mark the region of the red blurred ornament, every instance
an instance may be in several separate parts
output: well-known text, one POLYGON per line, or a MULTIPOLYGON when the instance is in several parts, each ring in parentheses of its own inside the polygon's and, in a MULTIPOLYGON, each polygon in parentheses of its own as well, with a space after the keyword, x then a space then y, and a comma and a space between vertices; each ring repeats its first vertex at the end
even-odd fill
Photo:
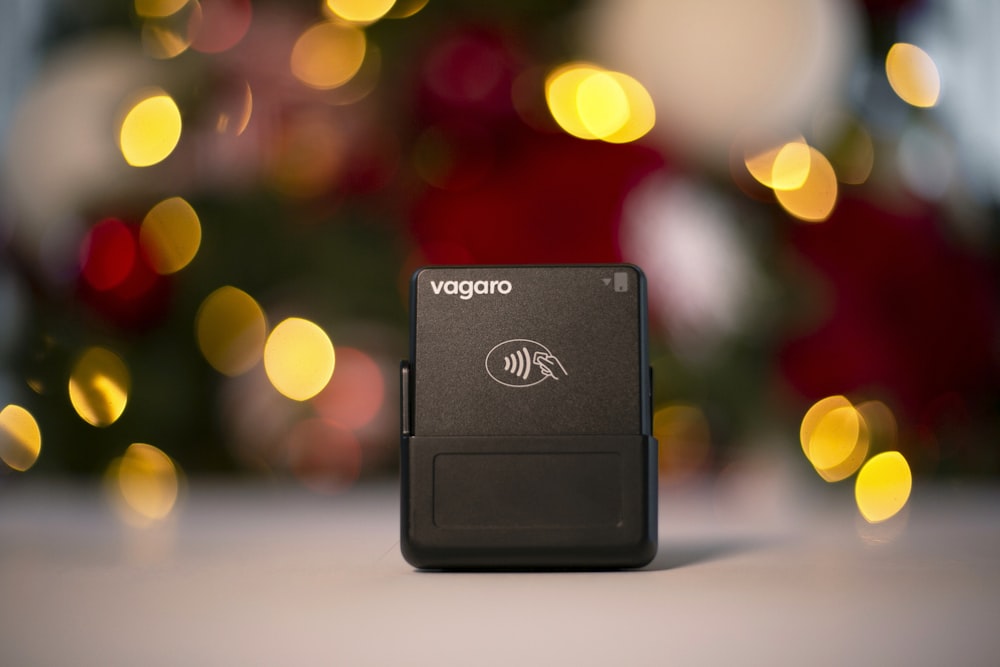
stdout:
POLYGON ((132 271, 135 264, 138 247, 135 239, 124 222, 116 219, 106 219, 94 225, 85 237, 80 253, 81 273, 84 280, 96 291, 106 291, 121 285, 132 271))
POLYGON ((80 260, 80 276, 77 293, 81 301, 106 321, 120 328, 134 330, 146 330, 158 324, 165 318, 171 292, 169 279, 155 271, 145 250, 139 240, 139 225, 115 219, 106 219, 97 223, 88 231, 81 245, 80 260))

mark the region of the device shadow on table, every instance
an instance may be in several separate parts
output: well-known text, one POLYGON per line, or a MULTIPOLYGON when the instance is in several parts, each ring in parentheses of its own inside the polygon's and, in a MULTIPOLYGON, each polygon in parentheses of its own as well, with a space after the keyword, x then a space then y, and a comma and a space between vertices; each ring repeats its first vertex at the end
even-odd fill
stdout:
POLYGON ((780 542, 776 539, 748 538, 724 538, 714 539, 708 538, 703 540, 680 542, 661 542, 656 556, 642 571, 659 571, 692 566, 774 546, 780 542))

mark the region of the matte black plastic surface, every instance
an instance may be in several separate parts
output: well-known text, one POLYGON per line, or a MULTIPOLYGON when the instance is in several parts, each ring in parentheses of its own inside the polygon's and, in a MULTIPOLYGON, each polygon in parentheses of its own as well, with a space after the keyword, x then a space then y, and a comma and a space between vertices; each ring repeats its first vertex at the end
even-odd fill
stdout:
POLYGON ((613 568, 644 566, 654 557, 657 547, 656 485, 656 440, 642 436, 502 436, 446 437, 409 437, 404 444, 404 491, 409 488, 409 503, 404 500, 401 544, 404 557, 415 566, 425 568, 613 568))
POLYGON ((647 351, 645 282, 641 271, 631 265, 480 267, 437 267, 418 270, 411 283, 411 358, 401 366, 402 500, 401 505, 401 548, 408 562, 421 568, 590 568, 635 567, 647 563, 656 553, 656 442, 651 436, 651 387, 647 351))

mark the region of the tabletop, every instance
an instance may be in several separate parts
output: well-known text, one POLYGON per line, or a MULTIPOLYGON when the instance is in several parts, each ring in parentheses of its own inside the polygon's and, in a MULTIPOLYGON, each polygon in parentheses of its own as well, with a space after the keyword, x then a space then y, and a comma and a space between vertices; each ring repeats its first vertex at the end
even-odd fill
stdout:
POLYGON ((903 513, 882 524, 867 524, 859 515, 848 487, 830 487, 771 472, 747 470, 660 488, 660 553, 646 569, 608 572, 420 572, 399 556, 398 487, 390 481, 361 484, 340 495, 324 496, 282 484, 189 479, 179 505, 165 521, 143 529, 121 522, 95 483, 24 479, 0 487, 0 665, 417 665, 606 664, 639 665, 757 664, 1000 665, 1000 487, 919 479, 903 513))

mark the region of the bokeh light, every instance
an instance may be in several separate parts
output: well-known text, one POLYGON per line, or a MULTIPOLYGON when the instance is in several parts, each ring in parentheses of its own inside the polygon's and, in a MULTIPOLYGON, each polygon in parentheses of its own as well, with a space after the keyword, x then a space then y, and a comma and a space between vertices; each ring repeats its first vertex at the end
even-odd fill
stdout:
POLYGON ((812 162, 810 147, 803 142, 794 141, 788 143, 781 147, 775 156, 772 168, 771 187, 776 190, 795 190, 803 187, 809 176, 812 162))
POLYGON ((89 424, 99 427, 105 427, 115 422, 121 415, 126 407, 131 383, 130 374, 124 361, 114 352, 102 347, 91 347, 81 354, 72 368, 68 385, 70 401, 78 415, 89 424))
POLYGON ((179 490, 178 469, 169 456, 154 446, 143 443, 132 443, 126 450, 123 456, 112 461, 107 470, 105 480, 113 503, 125 520, 138 525, 148 525, 166 518, 175 507, 179 490))
POLYGON ((180 139, 182 128, 181 114, 174 100, 168 94, 157 92, 145 96, 129 108, 122 121, 119 133, 119 145, 123 156, 128 164, 135 167, 144 167, 156 164, 167 158, 173 151, 180 139))
POLYGON ((907 503, 912 487, 912 474, 905 458, 898 450, 881 453, 871 458, 862 468, 858 474, 855 486, 855 496, 858 508, 866 521, 873 523, 885 521, 897 514, 907 503))
POLYGON ((416 14, 426 6, 429 0, 395 0, 393 5, 386 15, 387 18, 399 19, 408 18, 416 14))
POLYGON ((280 322, 268 336, 264 350, 264 365, 268 378, 278 392, 291 399, 301 401, 308 400, 317 394, 327 385, 335 369, 335 353, 333 344, 324 330, 316 324, 306 319, 293 317, 280 322))
POLYGON ((627 118, 620 128, 602 137, 604 141, 611 143, 626 143, 638 140, 650 132, 655 125, 656 114, 652 98, 644 86, 634 78, 619 72, 608 72, 607 75, 613 78, 621 89, 627 102, 627 118))
POLYGON ((561 128, 573 136, 585 139, 600 139, 614 143, 624 143, 635 140, 648 133, 655 123, 655 112, 651 98, 643 86, 633 78, 619 72, 612 72, 588 63, 569 63, 555 70, 546 78, 545 87, 546 100, 550 113, 561 128))
POLYGON ((914 107, 932 107, 937 103, 940 92, 940 78, 937 67, 930 55, 916 45, 905 43, 896 43, 890 49, 886 57, 885 66, 887 78, 892 88, 901 99, 914 107))
POLYGON ((800 428, 800 439, 803 451, 820 476, 828 482, 835 482, 845 479, 856 472, 863 462, 870 448, 869 428, 863 415, 846 397, 837 395, 825 398, 817 402, 805 413, 800 428))
POLYGON ((145 250, 154 269, 161 274, 170 274, 181 270, 191 262, 197 253, 201 242, 201 225, 198 215, 188 202, 180 197, 173 197, 157 203, 145 216, 140 229, 140 242, 145 250))
POLYGON ((10 404, 0 410, 0 459, 13 470, 24 472, 31 468, 38 459, 41 449, 41 432, 36 420, 28 410, 18 405, 10 404))
POLYGON ((291 68, 294 75, 308 86, 319 89, 328 89, 335 88, 349 81, 361 68, 366 52, 366 39, 362 30, 353 26, 329 21, 314 25, 303 32, 294 45, 291 56, 291 68))
POLYGON ((135 238, 124 222, 116 219, 106 219, 94 225, 86 235, 81 245, 80 258, 81 272, 84 279, 90 286, 99 291, 110 290, 124 283, 132 271, 137 260, 137 250, 135 238))
POLYGON ((241 375, 255 366, 262 358, 267 332, 267 324, 264 312, 255 300, 245 292, 233 286, 224 286, 211 293, 202 303, 196 316, 196 336, 199 348, 207 361, 217 370, 227 376, 241 375))
POLYGON ((752 141, 745 139, 736 144, 743 143, 743 154, 744 164, 753 178, 768 188, 774 188, 774 167, 777 156, 785 147, 791 144, 806 144, 805 139, 800 135, 787 141, 767 142, 756 140, 752 141))
POLYGON ((832 212, 836 204, 838 193, 837 177, 832 166, 825 156, 815 148, 809 147, 809 163, 808 174, 801 186, 795 189, 776 189, 775 194, 778 201, 789 214, 800 220, 810 222, 820 222, 826 220, 832 212))
POLYGON ((597 138, 586 126, 581 120, 577 105, 576 95, 580 85, 589 75, 601 71, 594 66, 586 63, 572 63, 563 66, 550 73, 545 82, 545 93, 547 105, 552 116, 557 123, 563 130, 576 137, 587 139, 597 138))
POLYGON ((622 88, 616 80, 607 73, 599 71, 584 77, 577 87, 576 94, 576 110, 583 124, 593 136, 601 138, 614 133, 624 125, 629 116, 628 101, 622 88))
POLYGON ((325 5, 332 13, 341 19, 355 23, 370 23, 376 21, 386 15, 393 7, 395 0, 326 0, 325 5))
POLYGON ((367 354, 359 349, 348 347, 338 347, 336 351, 336 371, 327 385, 312 401, 319 415, 345 428, 354 430, 362 428, 373 420, 383 405, 385 394, 385 382, 378 364, 367 354))

